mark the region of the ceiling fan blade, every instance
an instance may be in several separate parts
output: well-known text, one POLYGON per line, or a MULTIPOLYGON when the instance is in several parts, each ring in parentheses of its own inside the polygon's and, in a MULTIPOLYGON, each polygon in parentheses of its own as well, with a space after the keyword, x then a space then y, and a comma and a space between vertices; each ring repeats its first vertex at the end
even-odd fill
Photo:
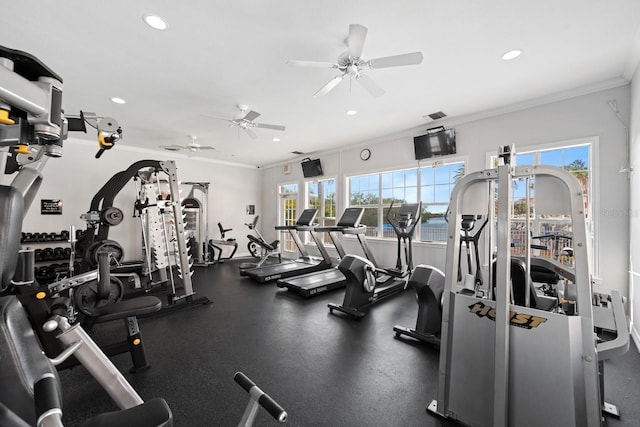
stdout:
POLYGON ((374 97, 380 97, 386 92, 381 88, 367 75, 361 75, 356 80, 374 97))
POLYGON ((244 128, 245 132, 253 139, 256 139, 257 137, 257 135, 254 130, 249 127, 245 127, 247 128, 244 128))
POLYGON ((335 77, 313 95, 314 98, 326 95, 326 94, 338 85, 342 80, 344 76, 344 74, 335 77))
POLYGON ((369 60, 368 63, 371 68, 381 68, 390 67, 412 65, 419 64, 423 61, 423 56, 421 52, 413 52, 415 53, 410 53, 392 56, 378 58, 369 60))
POLYGON ((295 60, 287 60, 286 64, 298 67, 319 68, 337 68, 338 64, 326 62, 311 61, 295 60))
POLYGON ((241 120, 252 121, 261 115, 261 114, 252 110, 251 109, 241 120))
POLYGON ((365 40, 367 33, 367 28, 361 25, 357 24, 350 24, 349 28, 348 47, 348 52, 349 56, 359 58, 362 54, 363 49, 365 40))
POLYGON ((177 145, 173 144, 175 145, 160 145, 159 148, 162 148, 169 151, 178 151, 185 148, 186 147, 181 145, 177 145))
POLYGON ((203 117, 211 118, 219 120, 223 120, 225 121, 232 122, 232 120, 230 120, 227 118, 220 117, 218 116, 214 116, 210 115, 202 114, 203 117))
POLYGON ((215 150, 215 147, 211 146, 201 146, 197 149, 202 150, 215 150))
POLYGON ((255 123, 255 127, 262 128, 277 130, 284 131, 286 130, 285 126, 280 125, 276 125, 260 123, 255 123))

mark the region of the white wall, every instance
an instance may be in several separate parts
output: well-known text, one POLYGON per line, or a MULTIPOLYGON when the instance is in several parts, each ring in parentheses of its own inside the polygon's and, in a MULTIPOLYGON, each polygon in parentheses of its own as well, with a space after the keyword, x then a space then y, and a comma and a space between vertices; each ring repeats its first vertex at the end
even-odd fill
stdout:
MULTIPOLYGON (((484 170, 486 153, 494 153, 500 145, 515 143, 517 147, 533 147, 550 143, 594 137, 599 141, 595 162, 597 170, 594 197, 601 208, 593 213, 599 227, 596 231, 598 240, 597 262, 602 283, 596 290, 605 292, 616 288, 625 295, 629 294, 627 273, 628 267, 629 205, 628 196, 629 182, 626 174, 618 172, 625 159, 625 136, 624 129, 607 103, 614 98, 623 117, 629 118, 630 88, 626 85, 538 106, 466 122, 448 123, 456 128, 458 157, 467 161, 467 171, 484 170)), ((325 177, 337 177, 339 197, 339 213, 344 207, 344 176, 348 175, 415 166, 413 147, 413 137, 430 126, 426 125, 404 135, 324 155, 320 153, 313 156, 321 158, 325 177), (372 150, 370 161, 363 162, 359 157, 360 150, 366 146, 372 150)), ((292 175, 284 175, 282 165, 264 169, 263 185, 263 230, 272 238, 276 236, 273 227, 277 222, 277 185, 281 183, 298 182, 302 191, 304 183, 299 161, 291 162, 292 175)), ((444 245, 416 243, 414 247, 414 262, 434 265, 443 269, 445 260, 444 245)), ((380 264, 390 265, 395 263, 395 242, 368 239, 380 264)), ((302 192, 298 203, 303 204, 302 192)))
POLYGON ((630 267, 629 265, 630 277, 631 321, 631 333, 638 349, 640 349, 640 326, 638 323, 638 317, 640 312, 640 197, 637 192, 640 191, 640 175, 637 170, 640 166, 640 73, 637 69, 631 84, 631 108, 630 131, 631 155, 631 165, 636 169, 631 175, 630 202, 630 267))
MULTIPOLYGON (((260 170, 252 168, 201 160, 197 158, 178 154, 140 150, 126 147, 126 137, 114 148, 104 153, 100 159, 93 158, 98 146, 90 142, 70 139, 64 142, 64 154, 60 159, 49 159, 44 169, 44 181, 32 206, 24 219, 23 232, 58 232, 68 230, 72 223, 79 229, 85 229, 86 225, 79 216, 88 211, 92 197, 115 173, 126 169, 135 162, 143 159, 162 160, 176 160, 178 181, 210 182, 208 212, 209 238, 220 238, 217 223, 221 222, 225 227, 234 229, 226 237, 235 237, 239 242, 238 256, 248 255, 246 235, 250 232, 244 224, 254 218, 246 215, 246 205, 253 204, 260 210, 261 201, 260 170), (63 215, 40 215, 40 199, 61 199, 63 203, 63 215)), ((138 218, 132 218, 136 193, 135 186, 132 179, 115 198, 114 205, 124 211, 124 222, 110 229, 109 238, 118 242, 123 246, 126 260, 141 259, 141 227, 138 218)))

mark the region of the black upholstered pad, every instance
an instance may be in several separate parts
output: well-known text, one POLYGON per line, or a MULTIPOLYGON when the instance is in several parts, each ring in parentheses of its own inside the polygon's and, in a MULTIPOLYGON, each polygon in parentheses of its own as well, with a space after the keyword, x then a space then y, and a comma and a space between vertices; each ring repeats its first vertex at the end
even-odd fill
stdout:
POLYGON ((35 425, 35 405, 33 395, 33 385, 45 375, 51 374, 57 377, 57 372, 46 356, 44 355, 23 307, 15 296, 0 297, 0 385, 0 402, 10 410, 26 421, 31 425, 35 425))
POLYGON ((20 240, 22 225, 24 205, 23 199, 21 195, 16 189, 6 186, 0 186, 0 293, 10 286, 16 267, 18 256, 18 252, 21 248, 20 240))
POLYGON ((161 309, 162 303, 159 298, 152 296, 141 296, 129 300, 125 300, 115 303, 110 303, 100 307, 96 307, 93 311, 92 321, 95 323, 100 323, 132 316, 139 317, 157 312, 161 309))

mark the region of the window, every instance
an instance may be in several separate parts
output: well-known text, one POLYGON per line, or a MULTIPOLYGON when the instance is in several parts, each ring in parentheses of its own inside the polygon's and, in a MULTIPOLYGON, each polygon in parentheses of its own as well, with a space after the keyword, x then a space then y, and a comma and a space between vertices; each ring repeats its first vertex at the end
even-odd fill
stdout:
MULTIPOLYGON (((314 208, 318 210, 318 214, 316 218, 317 223, 321 226, 332 226, 336 224, 336 183, 335 179, 324 179, 326 180, 310 181, 306 183, 307 192, 306 190, 307 197, 306 206, 309 208, 314 208)), ((331 246, 332 242, 328 233, 323 233, 323 243, 331 246)))
MULTIPOLYGON (((279 206, 280 214, 280 225, 294 225, 297 219, 297 208, 298 184, 285 184, 278 187, 280 202, 279 206)), ((282 243, 282 249, 286 252, 297 252, 297 249, 293 240, 289 232, 280 232, 280 236, 279 238, 282 243)))
MULTIPOLYGON (((577 178, 581 185, 584 199, 585 215, 588 230, 592 230, 592 194, 591 187, 593 179, 592 168, 592 143, 581 143, 574 145, 568 145, 539 150, 516 153, 516 166, 539 165, 556 166, 569 171, 577 178)), ((538 251, 537 255, 557 259, 561 257, 563 248, 572 247, 572 231, 569 218, 558 215, 536 215, 535 208, 535 181, 533 178, 529 184, 531 219, 530 226, 532 243, 538 251)), ((513 247, 512 254, 521 255, 526 254, 525 239, 526 221, 525 223, 527 185, 525 180, 516 180, 513 187, 512 229, 511 234, 513 247)), ((594 236, 591 240, 592 248, 594 236)))
POLYGON ((420 235, 421 241, 446 241, 447 235, 448 224, 445 219, 445 215, 449 202, 451 192, 458 180, 464 176, 465 170, 463 163, 452 163, 438 167, 425 167, 421 168, 421 190, 422 212, 420 231, 420 235))
POLYGON ((444 219, 444 214, 447 208, 451 191, 458 179, 464 175, 464 162, 455 162, 447 163, 437 162, 432 165, 419 168, 389 171, 373 174, 348 177, 349 195, 349 206, 363 206, 365 210, 361 223, 367 226, 367 236, 387 238, 396 238, 392 227, 386 221, 386 216, 388 209, 392 202, 397 206, 402 203, 413 203, 422 202, 422 215, 420 227, 417 228, 414 238, 421 241, 446 241, 447 224, 444 219))

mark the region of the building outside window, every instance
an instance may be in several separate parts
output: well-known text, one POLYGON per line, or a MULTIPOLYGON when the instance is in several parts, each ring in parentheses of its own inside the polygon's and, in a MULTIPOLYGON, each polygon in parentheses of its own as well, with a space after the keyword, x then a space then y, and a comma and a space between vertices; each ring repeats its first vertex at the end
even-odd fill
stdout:
MULTIPOLYGON (((587 222, 587 229, 592 231, 592 211, 591 192, 592 178, 591 143, 583 144, 516 153, 516 166, 539 165, 556 166, 571 172, 579 180, 583 193, 585 218, 587 222)), ((537 247, 547 247, 546 251, 541 249, 539 255, 557 259, 562 256, 562 249, 572 247, 572 232, 569 219, 559 215, 535 215, 535 180, 531 180, 529 187, 531 216, 533 220, 530 224, 532 243, 537 247)), ((525 180, 516 180, 513 189, 512 233, 513 254, 520 255, 526 253, 525 242, 525 232, 526 198, 527 186, 525 180)))
POLYGON ((386 220, 386 215, 392 202, 394 203, 394 210, 403 203, 415 203, 422 202, 422 213, 419 227, 416 227, 414 238, 421 241, 442 242, 446 241, 447 224, 444 218, 451 191, 458 179, 464 176, 464 162, 456 161, 445 163, 440 161, 428 166, 416 168, 388 171, 372 174, 353 176, 348 178, 349 196, 349 206, 357 206, 364 207, 365 211, 361 223, 367 225, 367 236, 383 238, 396 238, 392 227, 386 220))
MULTIPOLYGON (((309 181, 306 184, 306 193, 307 197, 306 204, 307 208, 314 208, 318 210, 318 214, 316 220, 319 226, 332 226, 336 224, 336 183, 335 179, 323 179, 325 180, 309 181)), ((324 244, 329 245, 333 245, 328 233, 323 233, 322 239, 324 244)))
MULTIPOLYGON (((279 213, 280 217, 279 221, 281 225, 294 225, 297 219, 297 211, 298 183, 288 184, 279 185, 278 189, 279 201, 279 213)), ((297 253, 298 250, 289 232, 280 232, 280 236, 278 237, 282 243, 282 250, 285 252, 297 253)))

